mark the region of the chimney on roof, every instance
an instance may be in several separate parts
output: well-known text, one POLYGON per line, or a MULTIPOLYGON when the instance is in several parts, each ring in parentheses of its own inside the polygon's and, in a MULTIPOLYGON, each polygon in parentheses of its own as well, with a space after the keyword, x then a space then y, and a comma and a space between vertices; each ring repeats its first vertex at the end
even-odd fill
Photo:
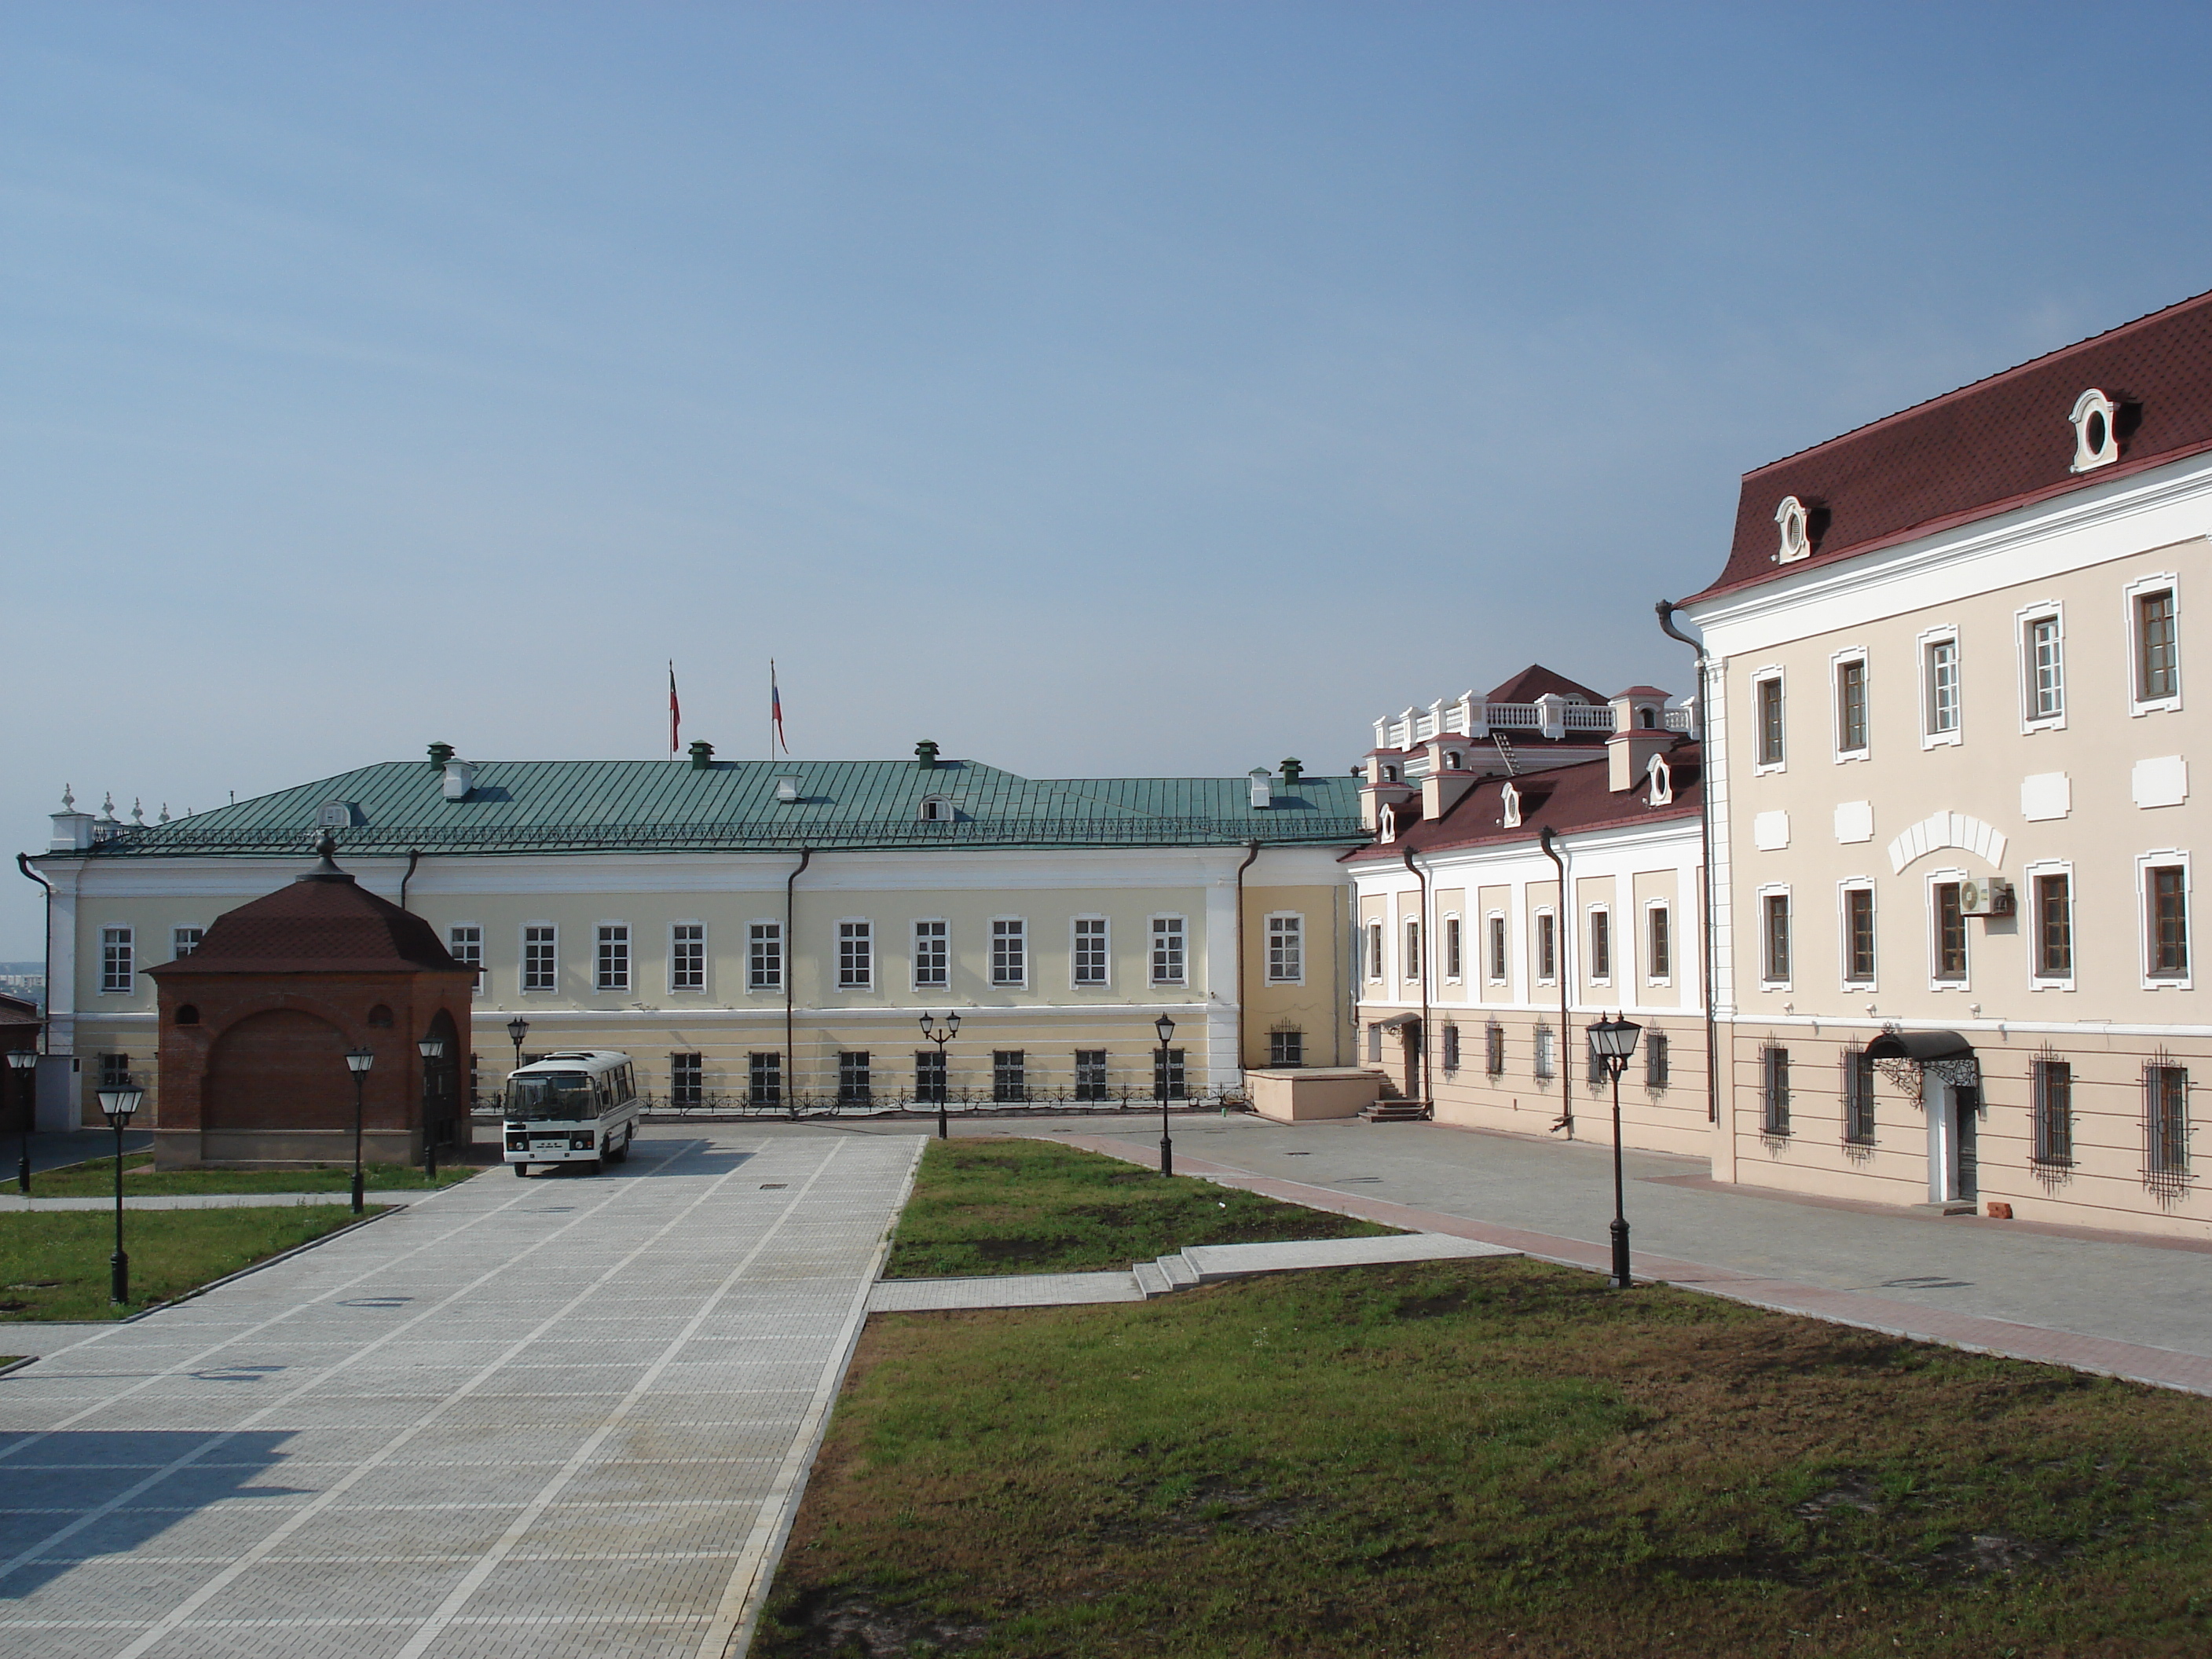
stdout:
POLYGON ((939 744, 933 741, 924 740, 915 744, 916 765, 918 769, 927 770, 935 769, 939 763, 939 744))
POLYGON ((1303 773, 1303 762, 1295 757, 1287 757, 1279 763, 1284 784, 1286 790, 1295 789, 1301 781, 1303 773))
POLYGON ((473 763, 449 757, 444 763, 441 792, 443 798, 449 801, 459 801, 466 799, 473 788, 475 768, 473 763))
POLYGON ((1650 699, 1631 693, 1610 700, 1616 730, 1607 740, 1609 792, 1631 792, 1645 783, 1650 758, 1672 748, 1676 735, 1664 728, 1663 723, 1643 724, 1642 714, 1656 710, 1650 699))
POLYGON ((443 769, 453 757, 456 750, 452 744, 441 742, 433 742, 428 747, 428 764, 434 769, 443 769))
POLYGON ((1255 768, 1249 774, 1250 806, 1256 809, 1269 808, 1272 805, 1272 784, 1270 775, 1263 768, 1255 768))
POLYGON ((696 772, 712 769, 714 748, 711 743, 702 740, 695 740, 689 745, 690 768, 696 772))

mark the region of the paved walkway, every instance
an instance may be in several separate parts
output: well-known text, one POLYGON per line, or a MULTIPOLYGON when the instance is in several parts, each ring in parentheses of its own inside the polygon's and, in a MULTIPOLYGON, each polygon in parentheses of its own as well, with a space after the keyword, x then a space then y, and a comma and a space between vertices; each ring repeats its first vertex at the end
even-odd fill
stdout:
POLYGON ((749 1631, 842 1373, 921 1143, 915 1137, 759 1136, 732 1125, 726 1132, 659 1132, 606 1176, 473 1181, 191 1303, 83 1338, 0 1382, 0 1651, 45 1658, 331 1654, 396 1659, 585 1655, 721 1659, 749 1631))

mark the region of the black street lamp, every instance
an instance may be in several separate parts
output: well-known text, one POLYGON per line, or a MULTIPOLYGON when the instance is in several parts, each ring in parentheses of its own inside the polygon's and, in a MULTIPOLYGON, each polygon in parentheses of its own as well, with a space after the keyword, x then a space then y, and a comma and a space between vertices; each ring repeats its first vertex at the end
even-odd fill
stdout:
POLYGON ((1160 1043, 1156 1065, 1156 1088, 1162 1114, 1162 1133, 1160 1144, 1160 1174, 1164 1176, 1172 1176, 1172 1152, 1169 1125, 1170 1073, 1170 1043, 1176 1028, 1175 1022, 1164 1013, 1154 1023, 1160 1043))
POLYGON ((938 1138, 941 1140, 948 1138, 945 1050, 945 1044, 957 1033, 961 1018, 957 1012, 949 1012, 941 1024, 936 1022, 933 1015, 927 1012, 920 1016, 920 1024, 925 1038, 936 1045, 938 1062, 933 1085, 938 1109, 938 1138))
POLYGON ((96 1092, 100 1108, 116 1133, 115 1249, 111 1259, 111 1301, 118 1305, 129 1302, 129 1261, 124 1249, 124 1133, 143 1099, 143 1090, 127 1084, 100 1088, 96 1092))
POLYGON ((522 1045, 529 1028, 529 1021, 519 1015, 507 1024, 507 1030, 514 1049, 514 1069, 519 1071, 522 1065, 522 1045))
POLYGON ((344 1058, 355 1084, 356 1103, 354 1143, 354 1165, 351 1188, 351 1208, 354 1214, 363 1213, 364 1185, 362 1156, 363 1115, 363 1092, 366 1077, 372 1066, 375 1057, 373 1050, 365 1047, 347 1050, 344 1058))
POLYGON ((31 1190, 31 1138, 34 1124, 36 1105, 35 1070, 40 1058, 36 1049, 8 1050, 7 1058, 9 1068, 16 1079, 25 1115, 17 1177, 20 1193, 27 1197, 31 1190))
POLYGON ((1630 1229, 1626 1218, 1622 1162, 1620 1079, 1636 1047, 1643 1027, 1622 1019, 1617 1012, 1607 1019, 1592 1024, 1586 1029, 1593 1054, 1605 1067, 1612 1086, 1615 1213, 1611 1224, 1613 1285, 1623 1290, 1631 1286, 1630 1229))
POLYGON ((417 1042, 418 1052, 423 1061, 422 1076, 422 1123, 424 1137, 424 1170, 427 1178, 434 1184, 437 1176, 435 1146, 441 1123, 434 1123, 432 1115, 434 1102, 433 1094, 434 1065, 444 1054, 445 1044, 441 1037, 425 1037, 417 1042))

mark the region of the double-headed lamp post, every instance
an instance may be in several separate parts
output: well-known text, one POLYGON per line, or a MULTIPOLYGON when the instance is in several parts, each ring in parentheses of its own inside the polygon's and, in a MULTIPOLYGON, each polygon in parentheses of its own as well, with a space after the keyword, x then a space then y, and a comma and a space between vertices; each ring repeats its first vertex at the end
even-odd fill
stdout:
POLYGON ((507 1023, 507 1029, 514 1050, 514 1069, 520 1070, 522 1064, 522 1046, 529 1029, 529 1022, 519 1015, 507 1023))
POLYGON ((933 1014, 926 1012, 919 1018, 924 1037, 936 1045, 939 1057, 934 1084, 938 1109, 938 1139, 948 1139, 945 1055, 945 1046, 957 1034, 961 1018, 956 1011, 949 1012, 942 1023, 937 1022, 933 1014))
POLYGON ((363 1122, 363 1096, 366 1077, 373 1066, 375 1056, 372 1049, 364 1047, 348 1050, 345 1054, 346 1064, 352 1076, 356 1091, 356 1121, 354 1136, 354 1164, 351 1188, 351 1210, 357 1215, 364 1211, 364 1184, 362 1155, 363 1122))
POLYGON ((115 1249, 111 1259, 111 1301, 118 1305, 129 1302, 129 1266, 124 1246, 124 1133, 143 1101, 143 1091, 138 1086, 125 1084, 99 1088, 97 1093, 100 1107, 116 1133, 115 1249))
POLYGON ((17 1179, 20 1192, 27 1197, 31 1189, 31 1140, 35 1118, 35 1070, 40 1057, 36 1049, 10 1049, 7 1054, 8 1066, 15 1082, 24 1115, 17 1179))
POLYGON ((1176 1029, 1175 1021, 1164 1013, 1154 1023, 1159 1042, 1156 1067, 1156 1088, 1162 1114, 1162 1133, 1160 1144, 1160 1174, 1164 1176, 1172 1176, 1172 1152, 1169 1125, 1170 1075, 1170 1042, 1176 1029))
POLYGON ((426 1177, 434 1183, 437 1176, 435 1146, 439 1126, 432 1121, 434 1065, 444 1054, 445 1044, 441 1038, 432 1036, 421 1039, 416 1045, 422 1061, 422 1127, 424 1137, 424 1168, 426 1177))
POLYGON ((1630 1225, 1626 1218, 1622 1158, 1620 1080, 1635 1049, 1643 1027, 1622 1018, 1617 1012, 1608 1019, 1593 1024, 1586 1029, 1592 1051, 1606 1068, 1611 1084, 1613 1139, 1613 1165, 1615 1212, 1611 1225, 1613 1285, 1624 1290, 1631 1286, 1630 1225))

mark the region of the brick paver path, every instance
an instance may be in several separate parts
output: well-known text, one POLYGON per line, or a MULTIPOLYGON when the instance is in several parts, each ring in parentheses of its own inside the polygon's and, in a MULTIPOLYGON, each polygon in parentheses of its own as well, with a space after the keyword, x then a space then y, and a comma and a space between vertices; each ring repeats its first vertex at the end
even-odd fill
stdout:
POLYGON ((605 1176, 477 1180, 209 1296, 76 1345, 0 1382, 0 1650, 15 1656, 660 1656, 719 1659, 741 1635, 767 1583, 921 1144, 918 1137, 748 1137, 735 1125, 720 1139, 662 1132, 605 1176))

